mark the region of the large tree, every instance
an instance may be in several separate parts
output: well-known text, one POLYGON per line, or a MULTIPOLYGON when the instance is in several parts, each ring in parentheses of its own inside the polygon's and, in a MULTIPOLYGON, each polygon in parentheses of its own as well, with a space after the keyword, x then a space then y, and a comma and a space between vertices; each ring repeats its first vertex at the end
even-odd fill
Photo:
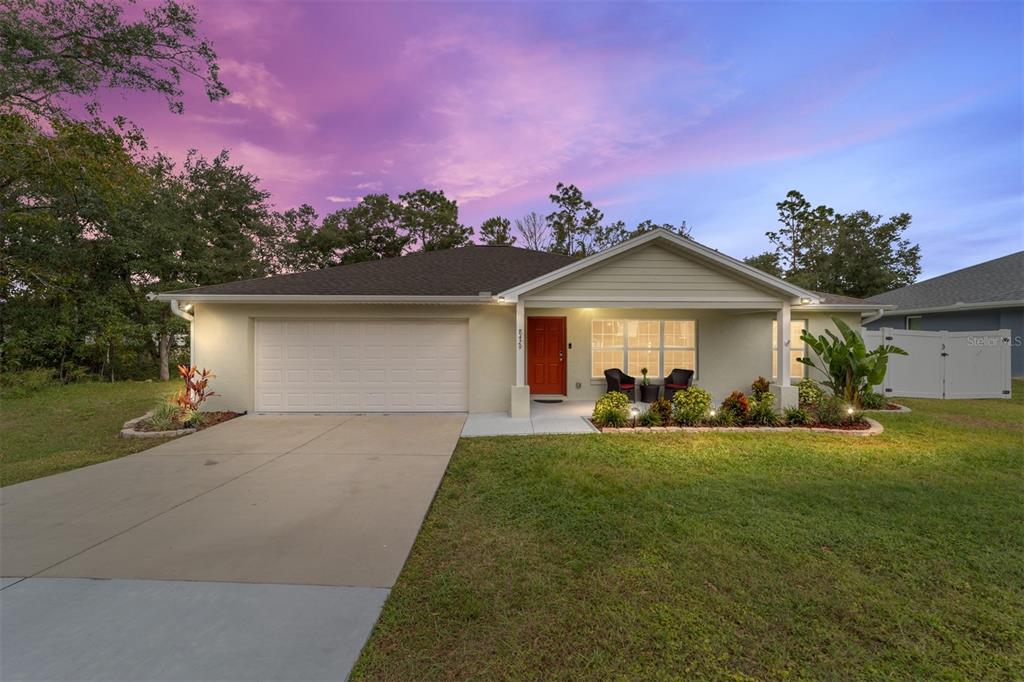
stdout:
POLYGON ((859 297, 867 297, 912 283, 920 273, 920 247, 903 237, 913 218, 906 212, 887 219, 864 210, 842 214, 825 205, 813 207, 800 192, 793 190, 778 205, 780 229, 765 233, 774 248, 768 252, 745 259, 747 263, 808 289, 859 297))
POLYGON ((460 224, 457 202, 446 197, 442 190, 419 189, 399 196, 401 227, 409 238, 408 249, 429 251, 459 247, 467 244, 473 232, 472 228, 460 224))
POLYGON ((550 243, 550 232, 547 224, 544 218, 539 214, 535 212, 531 212, 515 220, 515 228, 521 237, 526 248, 536 250, 547 250, 550 243))
POLYGON ((207 96, 213 101, 229 94, 219 77, 215 53, 210 43, 199 35, 197 14, 193 7, 171 0, 165 0, 143 10, 139 19, 128 21, 124 15, 125 3, 112 0, 1 0, 0 5, 0 110, 47 118, 64 115, 70 98, 82 99, 94 112, 100 88, 116 88, 159 93, 165 97, 172 111, 183 111, 182 76, 191 75, 203 82, 207 96))
POLYGON ((604 214, 585 198, 579 188, 572 184, 568 185, 559 182, 556 186, 556 191, 548 197, 555 206, 555 210, 546 217, 552 235, 549 250, 567 255, 587 256, 596 250, 594 242, 600 240, 599 231, 604 214))

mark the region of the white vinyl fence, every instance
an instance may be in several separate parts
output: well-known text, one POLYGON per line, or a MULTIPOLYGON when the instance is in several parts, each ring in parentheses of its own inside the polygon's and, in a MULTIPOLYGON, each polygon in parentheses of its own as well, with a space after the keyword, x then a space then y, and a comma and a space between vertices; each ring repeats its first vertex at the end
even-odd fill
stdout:
POLYGON ((881 344, 895 345, 908 352, 909 356, 889 355, 887 374, 881 389, 887 396, 958 399, 963 398, 1011 398, 1011 379, 1010 330, 966 332, 937 332, 884 328, 878 331, 863 331, 863 338, 868 349, 873 350, 881 344))

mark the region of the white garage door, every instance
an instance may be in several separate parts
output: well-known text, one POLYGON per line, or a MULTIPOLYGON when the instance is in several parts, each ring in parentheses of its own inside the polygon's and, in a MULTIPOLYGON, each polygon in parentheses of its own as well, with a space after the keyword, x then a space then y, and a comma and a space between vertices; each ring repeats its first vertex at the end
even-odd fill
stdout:
POLYGON ((322 411, 387 412, 466 411, 468 377, 467 324, 459 321, 257 320, 255 328, 255 403, 257 411, 286 412, 318 412, 322 411))

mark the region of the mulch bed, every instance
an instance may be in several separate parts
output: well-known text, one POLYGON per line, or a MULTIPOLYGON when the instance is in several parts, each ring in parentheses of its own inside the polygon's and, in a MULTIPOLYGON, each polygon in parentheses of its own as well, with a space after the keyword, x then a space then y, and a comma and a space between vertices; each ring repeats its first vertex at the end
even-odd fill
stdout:
MULTIPOLYGON (((244 414, 230 411, 203 412, 207 419, 205 423, 200 426, 196 427, 197 431, 219 424, 244 414)), ((141 422, 135 425, 135 430, 143 432, 152 432, 165 431, 166 429, 156 427, 146 422, 141 422)), ((180 424, 177 430, 182 430, 188 428, 180 424)))

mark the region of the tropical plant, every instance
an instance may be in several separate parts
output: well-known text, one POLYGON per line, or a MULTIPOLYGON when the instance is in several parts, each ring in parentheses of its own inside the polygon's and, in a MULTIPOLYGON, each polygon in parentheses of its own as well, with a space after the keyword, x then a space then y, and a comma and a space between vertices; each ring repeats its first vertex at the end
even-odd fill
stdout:
POLYGON ((779 424, 779 417, 775 410, 775 397, 770 392, 762 395, 758 398, 750 401, 750 408, 748 414, 748 419, 750 423, 764 426, 775 426, 779 424))
POLYGON ((860 334, 852 329, 840 318, 832 317, 832 321, 840 333, 839 337, 827 328, 824 335, 816 336, 804 330, 800 338, 816 355, 817 359, 801 357, 798 361, 823 373, 827 378, 824 384, 831 389, 832 393, 850 404, 858 406, 862 395, 883 382, 887 368, 888 356, 892 354, 907 355, 906 351, 896 346, 884 344, 872 351, 868 351, 860 334))
POLYGON ((656 413, 659 417, 662 424, 669 424, 672 418, 672 413, 673 409, 671 401, 665 398, 659 398, 651 403, 647 411, 656 413))
POLYGON ((793 426, 808 426, 814 423, 813 417, 809 411, 802 407, 793 406, 785 409, 782 414, 786 424, 793 426))
POLYGON ((818 383, 809 377, 801 380, 798 384, 799 405, 807 407, 813 407, 819 402, 823 395, 823 391, 818 383))
POLYGON ((758 399, 762 396, 770 393, 770 382, 765 378, 760 376, 751 384, 751 397, 758 399))
POLYGON ((630 400, 625 394, 617 391, 613 391, 604 394, 597 401, 592 416, 592 420, 596 426, 620 427, 625 426, 629 420, 630 400))
POLYGON ((714 426, 723 427, 731 427, 743 424, 742 420, 738 418, 734 412, 730 410, 723 410, 719 409, 709 420, 709 423, 714 426))
POLYGON ((176 403, 165 400, 156 404, 153 409, 151 415, 147 421, 150 425, 158 430, 172 430, 177 428, 182 421, 182 410, 176 403))
POLYGON ((648 368, 644 366, 641 370, 642 379, 641 377, 641 385, 646 386, 650 384, 650 381, 648 377, 648 368))
POLYGON ((746 420, 749 410, 749 400, 741 391, 733 391, 720 405, 720 412, 729 412, 740 422, 746 420))
POLYGON ((712 404, 711 394, 703 388, 691 386, 688 390, 676 392, 672 398, 673 408, 673 419, 682 426, 693 426, 699 424, 707 418, 712 404))
POLYGON ((209 380, 216 376, 206 368, 199 370, 194 366, 178 365, 179 374, 186 385, 176 393, 173 399, 174 403, 184 410, 192 412, 198 411, 200 407, 208 398, 219 395, 208 389, 209 380))

